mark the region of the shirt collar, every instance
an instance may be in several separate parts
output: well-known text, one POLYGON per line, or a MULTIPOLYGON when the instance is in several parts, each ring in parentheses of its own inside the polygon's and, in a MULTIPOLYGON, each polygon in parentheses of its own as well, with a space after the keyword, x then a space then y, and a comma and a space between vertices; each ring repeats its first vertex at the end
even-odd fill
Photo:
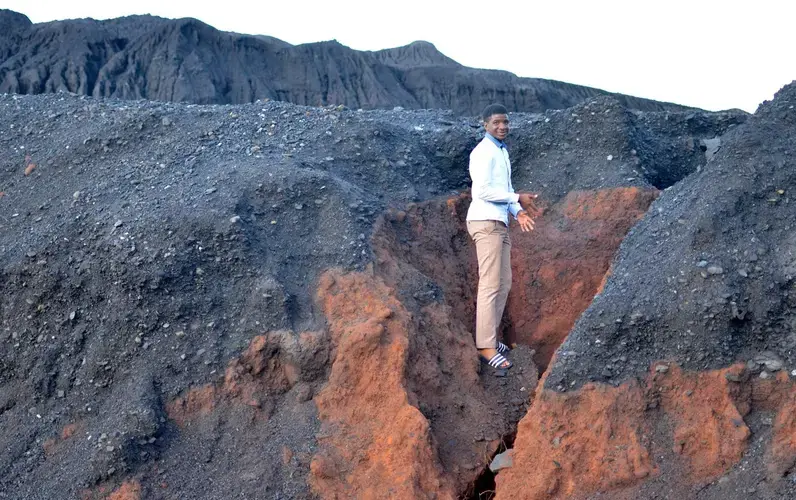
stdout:
POLYGON ((506 144, 488 133, 484 135, 491 140, 496 146, 502 149, 508 149, 506 144))

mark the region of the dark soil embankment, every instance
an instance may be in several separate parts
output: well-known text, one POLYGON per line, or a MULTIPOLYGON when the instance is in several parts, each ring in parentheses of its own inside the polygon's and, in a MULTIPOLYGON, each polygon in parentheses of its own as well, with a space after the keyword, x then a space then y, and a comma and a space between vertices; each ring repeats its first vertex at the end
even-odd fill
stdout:
MULTIPOLYGON (((0 95, 0 240, 0 444, 0 493, 11 499, 141 494, 142 498, 290 498, 323 495, 386 494, 391 486, 409 497, 430 486, 454 495, 466 492, 528 405, 537 374, 526 346, 515 353, 519 368, 503 381, 478 373, 472 338, 473 255, 461 222, 467 202, 466 156, 479 138, 478 122, 445 112, 371 111, 303 107, 273 102, 236 106, 200 106, 90 99, 67 95, 29 96, 0 95)), ((610 263, 611 249, 655 195, 634 141, 644 123, 611 99, 601 99, 567 111, 537 115, 513 114, 512 154, 518 188, 536 190, 547 207, 536 235, 549 251, 536 258, 532 236, 515 235, 517 263, 560 258, 570 274, 517 271, 516 290, 534 302, 535 287, 552 287, 544 295, 560 301, 579 290, 565 320, 546 321, 545 309, 514 299, 508 310, 509 337, 518 340, 552 322, 558 340, 600 284, 610 263), (626 208, 623 216, 603 210, 606 203, 626 208), (591 257, 586 241, 608 245, 591 257), (568 247, 554 253, 556 240, 568 247)), ((704 166, 704 151, 651 126, 643 135, 660 150, 704 166)), ((703 114, 712 125, 692 137, 694 143, 723 134, 744 119, 744 114, 703 114)), ((683 123, 685 116, 674 112, 671 123, 683 123)), ((540 340, 537 357, 546 357, 540 340)))
POLYGON ((796 362, 794 242, 792 193, 796 183, 796 83, 782 88, 773 101, 764 103, 753 118, 723 137, 721 150, 698 172, 662 193, 622 244, 610 278, 556 354, 532 409, 521 423, 515 445, 515 468, 498 476, 498 498, 573 498, 606 496, 620 498, 793 498, 796 493, 793 468, 796 460, 792 411, 796 362))

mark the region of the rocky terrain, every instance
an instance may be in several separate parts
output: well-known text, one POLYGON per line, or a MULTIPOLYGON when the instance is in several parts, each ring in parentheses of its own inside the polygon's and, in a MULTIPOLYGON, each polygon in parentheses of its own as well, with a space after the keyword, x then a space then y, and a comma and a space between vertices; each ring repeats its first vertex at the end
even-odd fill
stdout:
POLYGON ((467 155, 483 134, 472 113, 488 94, 422 96, 437 78, 487 79, 421 44, 377 53, 355 53, 335 43, 293 47, 275 39, 221 33, 196 21, 141 18, 32 24, 7 10, 0 15, 0 81, 6 90, 44 95, 0 95, 0 499, 335 498, 794 498, 796 494, 796 358, 793 211, 796 84, 788 85, 754 114, 649 108, 621 96, 569 93, 564 97, 507 97, 505 103, 540 113, 512 113, 511 151, 516 189, 538 193, 543 211, 532 234, 512 229, 513 286, 502 331, 517 366, 501 379, 478 366, 472 335, 477 268, 463 220, 468 206, 467 155), (294 94, 270 95, 252 78, 248 91, 220 72, 233 49, 292 71, 305 59, 326 61, 315 72, 332 75, 337 55, 373 72, 356 98, 306 88, 294 94), (450 106, 454 111, 380 109, 382 102, 413 107, 450 106), (141 61, 170 61, 180 55, 176 80, 172 63, 143 67, 141 61), (489 467, 498 452, 504 463, 496 474, 489 467), (376 99, 388 74, 396 83, 376 99), (46 56, 56 44, 64 54, 46 56), (191 102, 152 102, 139 97, 191 102))
POLYGON ((497 498, 752 498, 783 499, 796 497, 796 434, 793 379, 796 375, 796 334, 794 318, 794 210, 790 202, 796 179, 793 156, 796 143, 796 83, 783 88, 771 102, 763 103, 753 117, 721 137, 721 149, 695 173, 663 192, 623 241, 608 280, 559 349, 529 412, 520 424, 513 454, 514 467, 497 476, 497 498))
MULTIPOLYGON (((463 221, 468 203, 467 155, 482 135, 477 120, 448 111, 351 110, 342 106, 308 107, 273 101, 236 105, 202 105, 93 98, 68 94, 30 96, 0 95, 0 343, 0 498, 487 498, 495 491, 495 478, 488 468, 493 456, 512 445, 519 420, 514 468, 497 473, 497 494, 515 497, 516 477, 527 466, 528 418, 545 423, 544 403, 560 384, 572 392, 588 381, 619 383, 619 378, 601 376, 608 362, 617 377, 680 352, 612 339, 570 368, 559 346, 584 310, 589 310, 564 345, 580 341, 590 315, 616 318, 593 312, 592 299, 623 301, 624 262, 669 275, 664 264, 644 264, 659 244, 636 242, 651 220, 667 220, 666 200, 700 178, 712 179, 721 195, 740 171, 727 164, 723 178, 707 177, 722 158, 755 158, 752 146, 731 146, 762 120, 739 112, 639 112, 608 96, 541 114, 512 113, 511 147, 516 188, 538 192, 544 211, 533 234, 513 233, 514 289, 507 308, 504 337, 514 345, 515 368, 503 379, 479 368, 472 337, 476 264, 463 221), (553 360, 544 391, 536 392, 537 377, 553 360), (628 230, 618 261, 611 262, 628 230)), ((674 357, 669 371, 719 368, 762 349, 765 343, 740 336, 721 357, 704 347, 705 358, 692 364, 674 357)), ((725 274, 693 277, 704 290, 733 271, 709 239, 700 250, 709 263, 695 272, 722 265, 725 274)), ((664 322, 668 294, 653 294, 648 286, 650 318, 638 335, 652 335, 655 317, 664 322)), ((787 207, 787 186, 772 178, 781 199, 771 209, 787 207)), ((785 128, 789 110, 768 120, 785 128)), ((685 251, 673 245, 664 254, 686 258, 685 251)), ((587 490, 584 495, 610 490, 614 483, 587 490)), ((757 326, 762 309, 746 317, 757 326)), ((673 220, 672 227, 693 227, 673 220)))
POLYGON ((551 80, 518 77, 508 72, 466 68, 440 53, 430 42, 416 42, 404 47, 371 52, 353 50, 335 41, 292 45, 272 37, 222 32, 194 19, 167 19, 150 16, 133 16, 103 21, 84 19, 34 24, 23 14, 0 9, 0 92, 27 94, 67 92, 90 96, 212 104, 243 104, 265 98, 312 106, 339 105, 364 109, 401 107, 451 109, 462 115, 477 115, 486 105, 498 100, 514 111, 535 112, 567 108, 599 95, 613 95, 624 107, 646 111, 683 110, 684 107, 551 80))

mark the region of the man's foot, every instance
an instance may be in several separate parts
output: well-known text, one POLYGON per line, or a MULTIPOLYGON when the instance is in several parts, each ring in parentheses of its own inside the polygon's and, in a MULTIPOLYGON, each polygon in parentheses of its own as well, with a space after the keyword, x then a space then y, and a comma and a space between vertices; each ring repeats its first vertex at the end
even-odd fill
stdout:
POLYGON ((484 362, 497 369, 507 369, 513 367, 512 363, 508 360, 494 348, 487 348, 483 349, 479 349, 479 354, 484 362))

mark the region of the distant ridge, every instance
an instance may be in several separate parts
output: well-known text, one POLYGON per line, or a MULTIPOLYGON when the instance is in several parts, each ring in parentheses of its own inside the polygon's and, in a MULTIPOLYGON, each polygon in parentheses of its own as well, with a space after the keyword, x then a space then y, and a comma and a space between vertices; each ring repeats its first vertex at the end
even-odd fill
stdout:
POLYGON ((239 104, 267 98, 305 105, 343 105, 353 108, 442 108, 465 114, 477 114, 487 103, 502 102, 513 111, 538 112, 569 107, 597 95, 613 95, 626 107, 645 111, 680 110, 684 107, 551 80, 518 77, 510 72, 467 68, 439 52, 433 44, 421 41, 406 46, 377 51, 356 51, 335 41, 293 45, 270 36, 223 32, 195 19, 167 19, 146 15, 104 20, 82 19, 33 24, 25 15, 0 9, 0 92, 30 94, 65 91, 89 96, 199 103, 239 104))

